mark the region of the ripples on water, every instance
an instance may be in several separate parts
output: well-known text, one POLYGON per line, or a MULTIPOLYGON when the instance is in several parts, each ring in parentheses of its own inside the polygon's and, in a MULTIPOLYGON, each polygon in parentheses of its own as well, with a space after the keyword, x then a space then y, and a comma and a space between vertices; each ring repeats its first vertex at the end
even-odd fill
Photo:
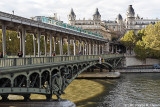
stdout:
MULTIPOLYGON (((99 104, 95 106, 102 107, 151 107, 149 106, 142 106, 142 104, 153 104, 158 105, 155 107, 160 107, 160 74, 156 73, 143 73, 139 74, 123 74, 121 78, 121 79, 116 80, 116 81, 113 86, 108 87, 109 89, 105 92, 104 96, 99 96, 103 98, 97 103, 99 104), (141 104, 141 106, 130 106, 127 104, 141 104)), ((107 80, 105 81, 109 81, 111 80, 107 80)))

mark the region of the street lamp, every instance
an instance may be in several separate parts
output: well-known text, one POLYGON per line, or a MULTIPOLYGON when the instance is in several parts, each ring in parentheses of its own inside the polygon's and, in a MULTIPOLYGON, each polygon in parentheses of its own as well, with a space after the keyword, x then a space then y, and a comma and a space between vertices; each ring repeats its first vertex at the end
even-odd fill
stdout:
POLYGON ((9 41, 11 41, 10 30, 9 32, 9 41))

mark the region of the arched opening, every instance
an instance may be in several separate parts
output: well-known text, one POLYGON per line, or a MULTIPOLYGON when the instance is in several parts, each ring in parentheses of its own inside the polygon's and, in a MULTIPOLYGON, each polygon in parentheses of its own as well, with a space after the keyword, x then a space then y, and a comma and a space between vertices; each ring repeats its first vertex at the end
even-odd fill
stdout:
POLYGON ((39 88, 40 84, 40 80, 39 75, 38 73, 34 73, 30 75, 30 87, 33 88, 39 88))
POLYGON ((87 67, 86 66, 86 64, 83 64, 83 68, 87 67))
POLYGON ((27 87, 27 77, 23 75, 21 75, 17 76, 14 80, 14 87, 27 87))
POLYGON ((68 79, 69 71, 67 67, 62 68, 60 70, 61 74, 64 78, 68 79))
POLYGON ((78 67, 79 70, 82 70, 82 66, 80 64, 78 67))
POLYGON ((11 87, 11 80, 7 78, 1 78, 0 81, 0 87, 3 87, 1 88, 6 87, 11 87))
POLYGON ((72 68, 70 66, 66 69, 68 69, 67 79, 71 79, 72 77, 72 68))
POLYGON ((41 84, 42 88, 47 88, 49 86, 50 82, 50 78, 49 71, 44 71, 41 75, 41 84))
POLYGON ((78 71, 77 66, 74 66, 73 69, 73 75, 76 75, 78 71))
POLYGON ((56 69, 55 69, 53 70, 51 76, 52 74, 52 78, 55 74, 58 74, 56 73, 60 71, 56 69))

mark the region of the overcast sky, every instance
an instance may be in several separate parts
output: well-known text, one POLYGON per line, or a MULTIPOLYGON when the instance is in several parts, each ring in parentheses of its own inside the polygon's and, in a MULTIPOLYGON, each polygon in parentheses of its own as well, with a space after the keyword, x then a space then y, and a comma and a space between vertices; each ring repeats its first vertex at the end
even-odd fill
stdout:
POLYGON ((92 16, 95 11, 96 8, 98 8, 103 20, 115 20, 115 19, 119 13, 121 14, 123 18, 126 18, 126 12, 129 4, 130 5, 131 4, 135 10, 135 13, 144 18, 152 18, 150 19, 156 18, 160 18, 160 0, 0 0, 0 11, 6 12, 11 14, 13 9, 16 16, 17 15, 29 18, 35 16, 53 16, 53 13, 57 13, 61 20, 67 23, 68 23, 68 19, 67 17, 72 7, 76 15, 76 19, 83 19, 85 16, 85 19, 92 19, 92 16))

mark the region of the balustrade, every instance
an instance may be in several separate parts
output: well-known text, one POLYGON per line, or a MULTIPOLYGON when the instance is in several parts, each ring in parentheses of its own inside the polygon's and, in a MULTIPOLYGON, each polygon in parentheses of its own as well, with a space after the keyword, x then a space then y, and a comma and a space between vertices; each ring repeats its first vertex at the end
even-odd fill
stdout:
POLYGON ((99 56, 101 56, 101 58, 108 58, 121 57, 124 55, 118 54, 112 54, 110 55, 89 55, 73 56, 62 56, 46 57, 33 57, 17 58, 0 58, 0 67, 8 67, 17 66, 21 66, 35 64, 39 64, 52 63, 57 62, 70 61, 74 61, 79 60, 83 61, 90 60, 98 60, 99 56))

